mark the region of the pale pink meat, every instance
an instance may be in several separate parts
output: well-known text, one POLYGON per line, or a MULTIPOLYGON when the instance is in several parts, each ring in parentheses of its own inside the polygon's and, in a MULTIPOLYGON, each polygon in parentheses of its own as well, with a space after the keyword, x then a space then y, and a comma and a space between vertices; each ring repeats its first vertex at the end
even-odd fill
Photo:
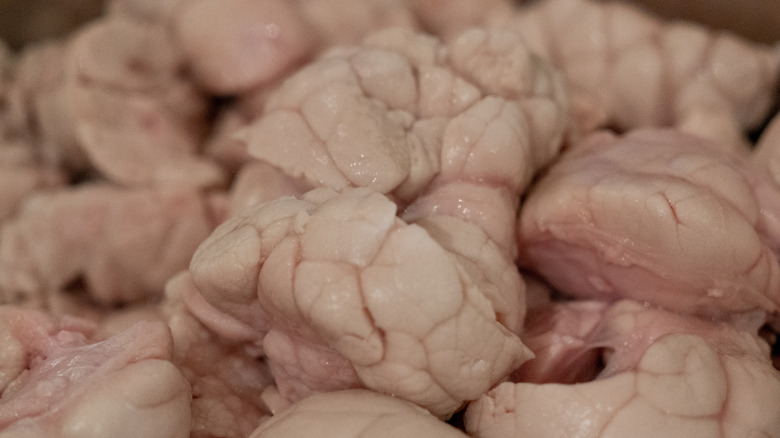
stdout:
POLYGON ((409 7, 414 13, 422 28, 427 32, 447 38, 471 27, 483 26, 503 15, 514 14, 515 2, 507 0, 407 0, 409 7))
POLYGON ((269 202, 284 196, 299 196, 313 188, 306 181, 293 178, 276 168, 263 161, 254 160, 241 167, 234 180, 230 193, 230 216, 239 214, 244 209, 253 205, 269 202))
MULTIPOLYGON (((587 312, 597 315, 599 306, 604 309, 601 320, 574 329, 572 334, 579 342, 561 347, 565 350, 579 352, 579 356, 603 357, 604 368, 596 373, 595 379, 574 383, 502 383, 468 407, 464 419, 466 430, 471 436, 482 438, 514 437, 518 436, 604 438, 629 436, 644 437, 721 437, 776 436, 780 426, 780 415, 775 408, 780 401, 780 374, 771 364, 768 345, 755 335, 756 328, 687 317, 628 301, 622 301, 608 307, 597 304, 587 312)), ((569 316, 557 320, 567 325, 566 318, 576 319, 584 304, 575 302, 568 307, 569 316)), ((553 368, 564 366, 572 355, 562 353, 549 364, 553 368)), ((594 359, 590 367, 598 367, 594 359)))
POLYGON ((12 53, 0 42, 0 438, 80 437, 243 438, 307 436, 614 437, 780 437, 780 164, 780 117, 768 126, 752 151, 748 145, 778 101, 780 49, 683 21, 664 21, 620 0, 105 0, 103 14, 59 39, 31 43, 12 53))
POLYGON ((497 22, 520 33, 531 46, 562 70, 571 92, 576 124, 575 128, 586 132, 597 126, 610 126, 625 130, 643 126, 675 126, 723 143, 727 148, 744 143, 743 132, 763 121, 772 102, 772 94, 766 91, 775 88, 780 72, 780 52, 724 32, 719 32, 691 23, 676 21, 663 21, 627 2, 582 0, 545 0, 524 6, 513 16, 500 18, 497 22))
POLYGON ((41 312, 0 306, 0 329, 2 354, 0 362, 0 438, 55 437, 59 438, 116 437, 184 438, 189 436, 190 408, 190 389, 184 377, 170 361, 172 347, 170 333, 163 323, 140 323, 104 341, 98 342, 91 340, 92 325, 69 317, 58 321, 41 312))
POLYGON ((397 27, 412 29, 417 27, 416 19, 411 12, 405 0, 295 0, 291 2, 296 4, 300 11, 307 21, 307 28, 316 33, 319 51, 326 50, 334 46, 355 44, 360 42, 365 36, 379 29, 397 27))
POLYGON ((427 218, 426 224, 408 225, 396 217, 396 205, 380 194, 364 188, 346 190, 340 194, 324 189, 308 192, 302 199, 285 198, 249 209, 219 226, 193 256, 190 271, 198 293, 186 299, 191 312, 205 325, 226 339, 262 346, 282 396, 294 401, 318 392, 365 387, 413 401, 441 417, 452 415, 464 402, 478 396, 529 357, 526 347, 510 332, 521 318, 523 285, 516 269, 479 227, 449 216, 427 218))
POLYGON ((177 366, 189 383, 192 391, 192 420, 190 438, 243 438, 250 434, 264 418, 271 413, 263 402, 262 393, 272 385, 272 378, 261 357, 261 350, 249 348, 241 343, 225 341, 202 325, 187 309, 185 297, 193 293, 194 288, 188 275, 180 274, 173 277, 166 287, 166 294, 162 309, 163 316, 171 330, 173 339, 173 353, 172 362, 177 366))
POLYGON ((55 110, 58 97, 57 90, 63 81, 65 41, 54 40, 26 46, 18 55, 13 70, 13 79, 8 88, 4 108, 0 121, 7 137, 16 139, 31 147, 30 153, 38 155, 43 165, 82 169, 87 166, 86 158, 80 149, 72 133, 70 122, 62 117, 61 113, 55 110))
POLYGON ((559 147, 565 118, 565 97, 556 76, 543 62, 527 52, 520 41, 510 35, 473 29, 446 46, 429 36, 400 29, 374 33, 360 45, 332 51, 291 76, 267 102, 266 112, 252 124, 246 135, 249 153, 280 168, 295 177, 304 177, 314 185, 340 189, 352 186, 363 186, 407 200, 412 199, 440 172, 451 178, 465 174, 470 179, 505 185, 515 190, 530 180, 534 169, 553 158, 559 147))
POLYGON ((548 302, 529 309, 521 339, 535 354, 534 359, 528 361, 512 373, 513 381, 536 383, 576 383, 589 381, 596 377, 600 358, 604 355, 605 345, 599 345, 592 340, 604 319, 604 314, 611 305, 606 301, 577 300, 561 304, 548 302))
POLYGON ((175 273, 185 268, 198 245, 206 238, 215 226, 205 197, 195 190, 151 189, 123 189, 103 184, 90 184, 38 194, 27 199, 14 218, 5 222, 0 230, 0 295, 2 303, 24 302, 45 306, 51 294, 59 294, 74 282, 82 281, 91 299, 103 305, 134 301, 151 296, 160 296, 166 281, 175 273))
POLYGON ((527 51, 521 41, 511 33, 472 29, 464 32, 445 45, 433 37, 404 29, 392 29, 372 34, 360 45, 335 49, 298 71, 268 98, 266 111, 242 133, 250 154, 315 187, 324 186, 339 190, 349 187, 365 187, 392 196, 404 210, 402 218, 410 222, 431 214, 449 214, 480 225, 510 258, 514 256, 513 223, 520 195, 537 170, 553 160, 561 147, 566 121, 566 97, 558 77, 545 63, 527 51))
POLYGON ((399 398, 361 389, 354 389, 314 395, 301 401, 265 422, 251 434, 248 438, 302 438, 314 436, 325 438, 384 438, 406 436, 421 436, 435 438, 466 438, 465 434, 454 427, 442 422, 420 407, 399 398))
POLYGON ((0 132, 0 224, 14 215, 25 198, 38 190, 49 189, 61 186, 66 183, 64 173, 54 166, 41 165, 35 157, 31 148, 27 145, 20 142, 11 142, 5 143, 0 132))
POLYGON ((124 185, 175 185, 214 186, 224 183, 225 176, 217 164, 198 155, 197 145, 203 136, 207 104, 199 91, 183 75, 183 59, 164 27, 119 15, 105 17, 81 28, 65 42, 58 45, 44 45, 39 49, 32 49, 22 55, 18 72, 23 79, 10 90, 16 112, 35 135, 44 162, 62 166, 74 172, 96 170, 102 175, 124 185))
POLYGON ((139 1, 119 1, 115 9, 132 11, 143 16, 157 16, 172 27, 198 83, 216 95, 241 95, 272 85, 273 81, 291 72, 316 54, 335 45, 356 43, 366 35, 378 29, 397 26, 414 28, 415 20, 404 0, 340 0, 336 1, 306 0, 285 1, 279 0, 234 0, 226 1, 204 0, 175 0, 172 5, 156 8, 139 1))
POLYGON ((572 149, 554 164, 529 194, 520 212, 518 235, 522 263, 537 271, 561 292, 577 297, 607 299, 630 298, 685 312, 713 315, 754 310, 775 311, 780 303, 780 267, 767 236, 760 234, 764 205, 759 203, 751 176, 746 175, 743 159, 719 150, 707 140, 670 130, 648 129, 634 132, 621 137, 606 133, 596 133, 572 149))
POLYGON ((198 82, 214 94, 237 94, 261 85, 290 70, 309 56, 315 48, 315 34, 311 32, 294 2, 279 0, 229 0, 225 1, 200 0, 190 2, 178 10, 173 20, 173 25, 177 38, 198 82))

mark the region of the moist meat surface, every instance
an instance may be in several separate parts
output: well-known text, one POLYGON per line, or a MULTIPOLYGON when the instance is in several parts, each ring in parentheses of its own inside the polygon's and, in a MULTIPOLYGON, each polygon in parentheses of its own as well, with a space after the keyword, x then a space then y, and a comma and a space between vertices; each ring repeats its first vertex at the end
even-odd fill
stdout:
POLYGON ((625 2, 584 0, 456 0, 107 0, 99 16, 57 39, 33 42, 13 52, 0 43, 0 434, 2 438, 112 436, 235 438, 309 435, 338 436, 608 437, 613 436, 780 437, 778 353, 780 257, 780 121, 769 122, 759 139, 756 130, 775 114, 780 50, 692 23, 660 19, 625 2))

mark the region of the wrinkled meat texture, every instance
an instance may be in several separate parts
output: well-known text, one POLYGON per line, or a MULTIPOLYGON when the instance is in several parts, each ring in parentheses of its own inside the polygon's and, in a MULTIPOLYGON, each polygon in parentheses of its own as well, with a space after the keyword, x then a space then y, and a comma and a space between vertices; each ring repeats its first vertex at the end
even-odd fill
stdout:
POLYGON ((464 32, 447 46, 429 36, 397 28, 372 34, 360 45, 334 50, 292 75, 267 101, 266 111, 242 133, 251 155, 283 170, 293 178, 307 180, 312 187, 323 186, 339 190, 349 187, 367 187, 390 196, 405 207, 404 220, 411 221, 432 214, 449 214, 479 225, 513 257, 512 226, 520 195, 538 169, 548 163, 558 154, 565 125, 566 101, 560 81, 548 66, 526 50, 524 45, 512 34, 474 29, 464 32))
POLYGON ((180 372, 170 361, 172 347, 170 333, 163 323, 140 323, 104 341, 95 342, 90 339, 94 325, 68 317, 58 321, 41 312, 0 306, 0 335, 2 352, 0 366, 0 437, 7 438, 39 437, 43 436, 60 438, 115 437, 185 438, 189 435, 190 409, 190 389, 180 372))
POLYGON ((250 154, 285 170, 293 177, 304 177, 316 186, 324 186, 339 190, 351 186, 369 187, 381 193, 390 193, 404 200, 412 199, 437 175, 465 175, 471 179, 505 185, 514 191, 528 182, 534 170, 554 157, 560 145, 565 98, 555 75, 540 61, 526 51, 520 41, 507 34, 495 34, 477 29, 465 33, 447 48, 431 37, 399 29, 372 34, 362 45, 333 51, 294 74, 268 100, 265 114, 255 121, 245 135, 250 154))
POLYGON ((776 407, 780 400, 780 374, 771 364, 768 345, 751 331, 741 329, 736 325, 707 321, 666 312, 629 301, 621 301, 610 307, 597 303, 588 308, 585 302, 558 305, 560 309, 552 309, 554 324, 550 328, 561 336, 544 335, 550 343, 560 344, 540 353, 551 369, 545 378, 554 383, 504 382, 468 406, 464 418, 467 432, 472 436, 483 438, 520 436, 604 438, 629 436, 666 437, 715 436, 723 437, 774 436, 780 428, 780 419, 776 407), (570 384, 554 381, 559 376, 560 368, 569 364, 597 369, 599 355, 605 364, 593 380, 570 384), (577 356, 580 363, 571 362, 577 356), (568 333, 573 339, 563 338, 568 333))
POLYGON ((193 293, 194 288, 188 275, 181 274, 172 278, 166 288, 166 294, 162 309, 163 316, 171 330, 173 338, 173 356, 171 360, 181 371, 191 386, 192 394, 192 421, 190 438, 243 438, 250 434, 270 412, 263 402, 263 393, 272 383, 272 378, 261 358, 261 350, 222 340, 195 319, 187 309, 184 297, 193 293))
POLYGON ((609 126, 624 130, 645 126, 673 126, 722 142, 727 148, 745 144, 742 133, 763 121, 772 102, 772 93, 780 73, 780 52, 747 41, 729 33, 713 31, 692 23, 673 21, 665 22, 626 2, 582 0, 548 0, 521 6, 517 14, 500 18, 496 26, 514 29, 536 50, 562 70, 571 93, 576 129, 585 132, 600 126, 609 126))
POLYGON ((578 297, 607 299, 630 298, 685 312, 715 315, 759 309, 773 312, 780 303, 780 266, 766 239, 758 230, 765 206, 759 203, 743 159, 719 150, 708 141, 670 130, 648 129, 620 137, 607 133, 595 133, 555 163, 529 194, 520 213, 517 231, 522 262, 538 272, 563 293, 578 297))
POLYGON ((5 222, 0 230, 0 288, 3 303, 25 302, 45 306, 50 294, 59 294, 75 282, 81 281, 92 300, 104 304, 130 302, 162 293, 165 282, 175 273, 186 268, 195 249, 215 227, 205 197, 194 190, 162 189, 122 189, 100 183, 37 194, 25 200, 17 216, 5 222))
POLYGON ((248 437, 251 438, 301 438, 315 436, 326 438, 384 438, 406 436, 422 436, 434 438, 466 438, 465 434, 452 426, 442 422, 420 407, 399 398, 361 389, 354 389, 314 395, 301 401, 264 423, 248 437))
POLYGON ((516 329, 524 311, 522 281, 513 265, 478 227, 448 216, 426 218, 426 224, 408 225, 396 217, 396 205, 381 194, 360 187, 337 194, 324 188, 307 193, 303 199, 286 198, 251 208, 217 228, 193 256, 190 271, 198 293, 185 299, 192 313, 206 326, 225 338, 262 346, 282 396, 292 401, 316 393, 363 386, 413 401, 446 418, 465 402, 479 395, 529 357, 526 347, 507 328, 516 329))

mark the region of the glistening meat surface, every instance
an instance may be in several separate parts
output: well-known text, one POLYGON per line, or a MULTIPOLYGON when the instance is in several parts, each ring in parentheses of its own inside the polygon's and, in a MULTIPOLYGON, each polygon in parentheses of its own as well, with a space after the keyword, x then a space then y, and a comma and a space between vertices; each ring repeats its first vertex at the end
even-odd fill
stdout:
POLYGON ((683 312, 715 315, 755 310, 776 311, 780 300, 780 266, 771 248, 769 237, 761 234, 762 210, 773 206, 760 204, 744 159, 720 151, 707 140, 668 130, 642 130, 621 137, 608 133, 597 133, 575 146, 554 164, 529 194, 518 220, 518 236, 522 262, 542 275, 563 293, 578 297, 606 299, 631 298, 683 312))
POLYGON ((285 198, 244 211, 242 215, 224 222, 198 249, 189 268, 198 293, 187 300, 191 310, 202 323, 226 338, 262 346, 282 395, 293 401, 317 392, 365 387, 412 401, 445 418, 461 407, 464 402, 479 395, 531 356, 527 349, 499 320, 515 327, 522 313, 523 280, 497 247, 475 226, 447 216, 437 232, 429 233, 422 226, 406 224, 396 217, 396 205, 383 195, 367 189, 349 189, 340 194, 322 188, 305 195, 303 199, 285 198), (479 246, 461 245, 459 236, 469 236, 479 246), (459 245, 473 254, 458 254, 459 245))
POLYGON ((288 78, 267 101, 264 114, 252 122, 244 135, 250 155, 282 169, 292 177, 306 179, 314 187, 324 186, 338 190, 348 187, 367 187, 406 202, 415 199, 435 177, 452 178, 463 175, 469 180, 504 186, 514 194, 527 185, 534 171, 551 160, 559 150, 566 120, 566 99, 557 76, 544 62, 528 52, 522 42, 512 34, 479 29, 464 32, 447 47, 431 36, 403 29, 393 29, 372 34, 360 44, 331 51, 288 78))
MULTIPOLYGON (((661 20, 623 2, 586 0, 107 0, 101 14, 63 37, 0 54, 0 302, 16 302, 46 313, 0 306, 0 437, 121 436, 236 438, 306 435, 368 436, 591 436, 780 437, 777 372, 780 362, 777 259, 780 254, 780 191, 775 166, 777 123, 768 126, 753 153, 744 147, 777 104, 778 49, 690 23, 661 20)), ((0 0, 0 36, 6 33, 6 5, 33 2, 0 0)), ((738 5, 746 11, 764 0, 738 5)))

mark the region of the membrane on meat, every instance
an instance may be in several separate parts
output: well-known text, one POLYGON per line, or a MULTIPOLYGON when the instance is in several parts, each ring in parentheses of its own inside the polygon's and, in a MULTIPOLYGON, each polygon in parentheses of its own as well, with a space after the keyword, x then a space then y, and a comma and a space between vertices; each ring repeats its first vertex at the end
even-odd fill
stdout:
POLYGON ((67 317, 59 321, 40 311, 0 306, 0 335, 4 339, 0 386, 0 438, 53 436, 65 437, 131 437, 178 438, 188 436, 190 417, 190 388, 178 369, 170 362, 172 345, 169 331, 163 323, 141 322, 111 338, 98 342, 90 338, 95 327, 90 322, 67 317))
POLYGON ((337 193, 324 189, 308 192, 303 199, 285 198, 251 208, 222 224, 198 249, 189 268, 198 293, 187 302, 193 313, 205 325, 226 338, 256 344, 263 349, 282 395, 293 401, 317 392, 365 387, 413 401, 439 416, 447 417, 530 357, 525 346, 498 319, 513 327, 522 319, 522 279, 496 246, 474 226, 450 217, 431 234, 423 226, 406 224, 396 217, 396 205, 379 193, 361 187, 337 193), (477 239, 458 242, 459 231, 477 239))
POLYGON ((718 315, 759 310, 775 312, 780 301, 780 265, 766 237, 760 234, 762 211, 770 206, 761 204, 741 159, 718 150, 708 141, 674 131, 649 129, 633 132, 621 137, 599 132, 573 148, 554 164, 528 195, 518 220, 518 237, 522 263, 539 273, 563 293, 576 297, 606 299, 630 298, 686 313, 718 315))

